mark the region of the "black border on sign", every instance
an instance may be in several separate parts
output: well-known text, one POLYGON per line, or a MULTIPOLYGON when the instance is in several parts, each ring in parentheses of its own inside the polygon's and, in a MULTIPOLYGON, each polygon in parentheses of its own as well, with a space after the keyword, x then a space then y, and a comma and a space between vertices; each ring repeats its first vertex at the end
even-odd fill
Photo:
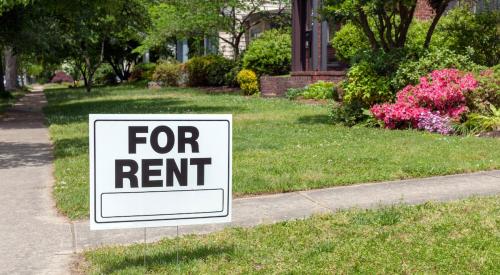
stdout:
MULTIPOLYGON (((231 125, 229 120, 221 119, 96 119, 93 126, 94 128, 93 134, 94 156, 94 195, 94 222, 97 224, 120 223, 135 222, 152 222, 157 221, 180 220, 200 219, 207 218, 214 218, 227 217, 229 214, 229 209, 230 169, 231 161, 230 157, 231 151, 231 125), (155 219, 145 220, 141 219, 137 220, 115 221, 97 221, 96 202, 96 171, 97 167, 96 162, 96 122, 105 122, 107 121, 142 121, 146 122, 157 121, 155 122, 164 121, 180 121, 203 122, 217 121, 220 122, 227 122, 228 134, 228 163, 227 184, 227 188, 228 192, 226 192, 227 213, 224 215, 205 216, 199 217, 190 217, 176 218, 164 219, 166 218, 159 219, 155 219)), ((199 215, 203 213, 198 212, 199 215)), ((139 192, 132 192, 135 193, 141 193, 139 192)), ((152 192, 150 191, 144 191, 147 192, 152 192)))
POLYGON ((101 218, 117 218, 136 217, 159 216, 180 215, 199 214, 218 213, 224 211, 224 189, 220 188, 213 189, 196 189, 182 190, 160 191, 155 191, 133 192, 109 192, 101 193, 100 198, 101 205, 100 210, 100 214, 101 218), (102 209, 102 201, 103 195, 118 194, 126 194, 149 193, 159 193, 182 192, 189 192, 212 191, 218 191, 218 190, 222 191, 222 198, 221 211, 194 212, 181 213, 159 214, 136 215, 122 216, 103 216, 102 209))

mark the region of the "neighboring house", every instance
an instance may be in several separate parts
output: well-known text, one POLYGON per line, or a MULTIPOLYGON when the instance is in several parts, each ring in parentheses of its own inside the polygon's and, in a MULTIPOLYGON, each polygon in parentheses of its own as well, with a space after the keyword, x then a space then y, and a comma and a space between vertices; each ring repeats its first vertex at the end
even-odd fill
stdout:
MULTIPOLYGON (((247 12, 236 11, 236 17, 238 21, 246 23, 245 29, 247 30, 240 40, 239 47, 240 52, 244 51, 251 41, 256 38, 265 31, 277 27, 267 15, 282 12, 285 7, 284 4, 274 4, 264 4, 258 8, 258 12, 254 10, 247 12)), ((229 33, 224 32, 220 32, 212 37, 207 37, 203 38, 203 42, 204 54, 220 54, 228 58, 234 58, 234 53, 233 48, 228 41, 231 41, 232 37, 229 33)), ((186 39, 176 41, 175 51, 176 59, 181 62, 186 62, 189 57, 189 41, 186 39)), ((284 12, 289 12, 288 10, 284 12)))

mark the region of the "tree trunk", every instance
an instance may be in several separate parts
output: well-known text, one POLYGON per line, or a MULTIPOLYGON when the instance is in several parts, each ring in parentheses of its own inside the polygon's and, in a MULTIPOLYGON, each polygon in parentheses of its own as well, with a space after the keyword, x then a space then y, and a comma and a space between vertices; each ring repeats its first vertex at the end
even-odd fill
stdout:
POLYGON ((5 89, 8 91, 14 90, 18 87, 17 82, 17 59, 13 52, 11 48, 8 48, 4 50, 5 62, 5 89))
POLYGON ((450 1, 443 1, 443 2, 439 8, 437 9, 436 10, 436 14, 427 32, 426 38, 424 44, 424 48, 427 49, 429 48, 432 36, 437 25, 440 19, 446 10, 447 6, 450 1))
POLYGON ((3 57, 0 53, 0 96, 7 94, 5 89, 4 82, 4 70, 3 57))
POLYGON ((375 35, 371 29, 369 25, 368 18, 367 16, 361 7, 358 7, 359 18, 358 19, 363 31, 368 38, 370 44, 372 49, 375 50, 379 48, 379 45, 375 37, 375 35))
POLYGON ((125 76, 123 72, 119 66, 118 64, 118 66, 113 62, 110 60, 108 60, 108 63, 112 68, 115 74, 115 75, 119 77, 121 81, 126 81, 125 76))

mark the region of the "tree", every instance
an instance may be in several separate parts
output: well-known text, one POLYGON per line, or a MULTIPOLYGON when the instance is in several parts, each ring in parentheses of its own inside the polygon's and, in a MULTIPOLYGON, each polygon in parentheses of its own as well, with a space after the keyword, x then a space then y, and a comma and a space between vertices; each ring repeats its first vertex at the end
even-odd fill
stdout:
POLYGON ((159 4, 150 6, 150 12, 153 23, 153 27, 148 33, 148 37, 143 43, 148 47, 162 43, 169 37, 183 38, 196 37, 209 37, 214 36, 228 44, 231 48, 235 59, 239 57, 241 45, 245 34, 253 25, 251 19, 254 15, 258 14, 271 20, 286 17, 290 6, 290 0, 217 0, 213 1, 197 0, 186 1, 182 0, 168 0, 159 4), (268 10, 270 6, 278 8, 272 12, 268 10))
MULTIPOLYGON (((360 27, 366 36, 373 50, 382 49, 387 52, 397 49, 404 48, 407 40, 408 31, 414 17, 417 0, 325 0, 324 15, 341 21, 345 20, 349 20, 360 27)), ((451 0, 425 0, 434 11, 435 15, 427 32, 427 36, 424 45, 424 49, 429 47, 432 35, 436 26, 451 0)))
POLYGON ((130 1, 120 0, 103 1, 95 0, 82 2, 73 0, 69 6, 67 1, 61 1, 58 5, 67 5, 68 9, 59 14, 61 21, 61 27, 64 31, 64 52, 80 72, 83 79, 87 92, 91 91, 94 75, 101 64, 107 60, 113 67, 122 80, 126 78, 130 65, 122 65, 127 61, 135 60, 131 44, 130 34, 144 32, 148 21, 146 17, 147 13, 142 0, 134 0, 130 1))

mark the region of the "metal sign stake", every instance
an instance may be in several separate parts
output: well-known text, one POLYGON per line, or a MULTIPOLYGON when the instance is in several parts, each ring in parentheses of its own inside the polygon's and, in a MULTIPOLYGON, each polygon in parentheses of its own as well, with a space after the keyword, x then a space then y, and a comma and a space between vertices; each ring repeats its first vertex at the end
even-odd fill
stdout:
POLYGON ((180 273, 179 257, 179 226, 176 226, 177 236, 177 262, 178 272, 180 275, 181 271, 180 273))
POLYGON ((147 239, 147 230, 146 232, 147 228, 145 226, 144 228, 144 246, 143 253, 144 267, 147 268, 146 265, 146 256, 147 242, 145 241, 147 241, 146 237, 147 239))

